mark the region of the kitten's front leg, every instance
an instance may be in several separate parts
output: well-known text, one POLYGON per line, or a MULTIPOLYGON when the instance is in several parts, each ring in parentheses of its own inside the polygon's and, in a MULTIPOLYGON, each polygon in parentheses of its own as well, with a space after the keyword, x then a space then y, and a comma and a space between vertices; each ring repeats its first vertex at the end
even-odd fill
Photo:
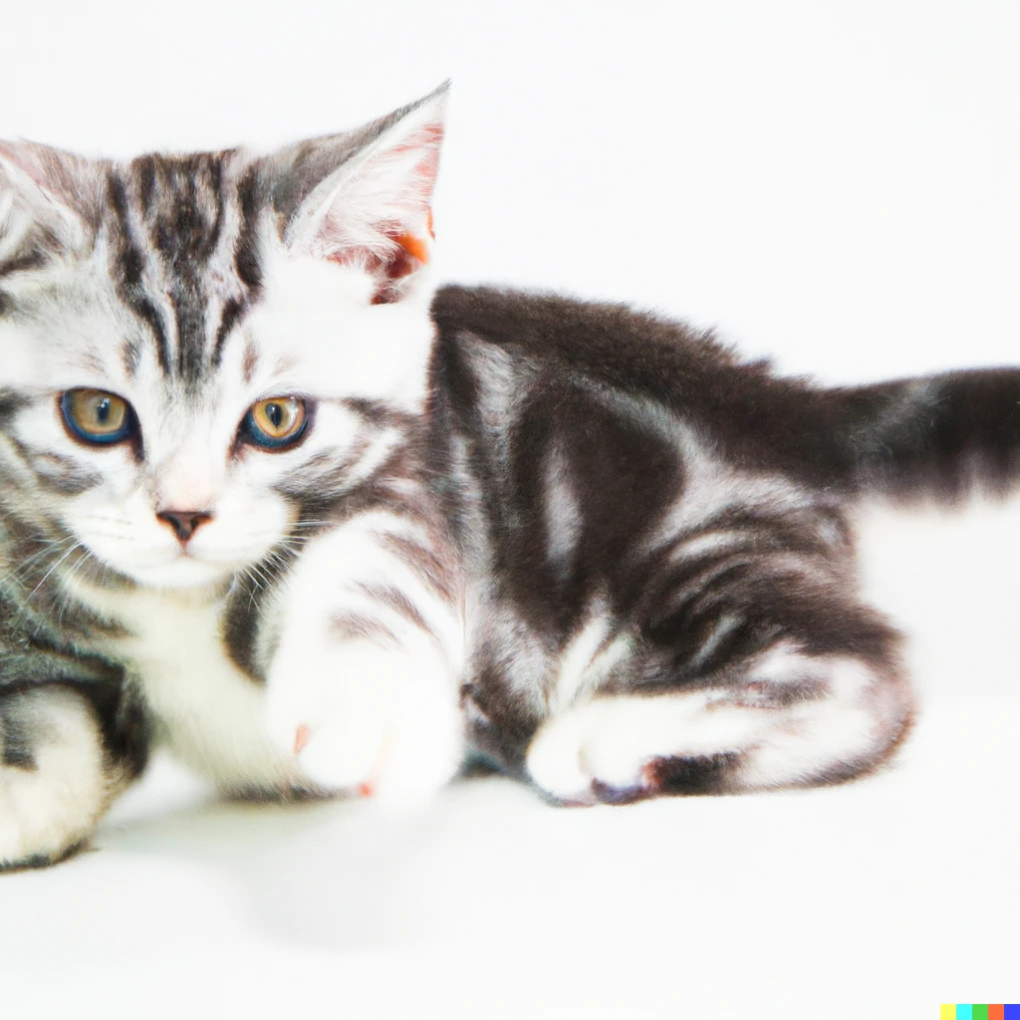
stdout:
POLYGON ((279 630, 279 643, 267 678, 270 734, 282 749, 297 756, 300 769, 313 783, 326 789, 376 793, 386 799, 414 799, 437 789, 452 777, 462 760, 463 738, 457 698, 463 657, 462 587, 458 562, 442 538, 425 524, 394 513, 375 511, 360 515, 306 546, 290 579, 279 630))

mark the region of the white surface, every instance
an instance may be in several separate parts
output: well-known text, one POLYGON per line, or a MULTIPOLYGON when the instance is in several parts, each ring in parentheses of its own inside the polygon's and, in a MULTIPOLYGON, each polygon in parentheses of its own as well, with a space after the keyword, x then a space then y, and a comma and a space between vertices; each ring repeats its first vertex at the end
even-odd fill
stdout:
MULTIPOLYGON (((494 1017, 715 1016, 934 1017, 938 1002, 1019 1000, 1017 794, 1020 778, 1016 511, 976 512, 966 521, 885 525, 870 544, 869 590, 907 629, 924 709, 906 749, 886 774, 833 790, 739 798, 675 800, 614 809, 556 811, 500 779, 460 785, 415 819, 379 818, 362 804, 280 808, 214 805, 166 762, 115 809, 91 852, 53 870, 0 877, 0 1016, 494 1017)), ((1018 360, 1020 345, 1020 9, 1013 3, 553 3, 335 3, 122 5, 4 5, 0 133, 102 152, 276 141, 350 126, 425 92, 448 75, 456 82, 437 204, 439 270, 445 278, 526 283, 637 302, 719 327, 749 353, 773 353, 783 368, 838 382, 1018 360)))

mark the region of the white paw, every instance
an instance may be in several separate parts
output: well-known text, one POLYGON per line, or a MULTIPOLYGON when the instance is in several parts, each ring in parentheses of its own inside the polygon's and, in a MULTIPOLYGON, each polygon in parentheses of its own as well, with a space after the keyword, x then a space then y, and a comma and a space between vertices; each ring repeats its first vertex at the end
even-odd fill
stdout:
POLYGON ((527 754, 527 769, 538 786, 559 800, 576 803, 629 800, 669 793, 717 792, 775 787, 846 777, 879 761, 901 732, 909 713, 909 692, 896 673, 883 673, 858 659, 836 656, 811 657, 800 652, 791 642, 781 642, 754 659, 742 684, 718 688, 647 695, 595 697, 548 719, 534 736, 527 754))
MULTIPOLYGON (((28 739, 31 761, 24 766, 0 764, 0 867, 39 864, 57 860, 88 838, 124 778, 107 774, 99 731, 91 710, 79 696, 64 688, 42 687, 4 696, 1 707, 4 726, 28 739)), ((3 753, 3 735, 0 731, 0 761, 3 753)))
POLYGON ((269 732, 282 751, 295 757, 300 773, 318 788, 370 795, 389 801, 418 801, 447 783, 459 767, 463 752, 462 726, 456 702, 456 686, 452 678, 443 676, 440 661, 415 661, 398 650, 383 650, 363 642, 278 655, 270 674, 268 689, 269 732))
POLYGON ((556 798, 571 803, 591 803, 599 799, 612 800, 654 794, 655 778, 649 771, 656 761, 683 756, 694 760, 709 759, 744 745, 752 728, 747 712, 730 710, 706 713, 709 694, 697 692, 675 695, 603 697, 581 704, 547 721, 533 739, 527 754, 527 769, 537 785, 556 798))

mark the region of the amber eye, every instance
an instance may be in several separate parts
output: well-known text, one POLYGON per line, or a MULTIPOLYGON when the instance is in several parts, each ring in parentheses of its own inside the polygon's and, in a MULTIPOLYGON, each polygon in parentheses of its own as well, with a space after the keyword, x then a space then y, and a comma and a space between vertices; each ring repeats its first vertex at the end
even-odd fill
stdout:
POLYGON ((61 399, 61 409, 65 422, 74 437, 88 444, 112 444, 121 442, 131 437, 135 430, 135 419, 130 406, 125 400, 108 392, 91 389, 76 389, 65 392, 61 399))
POLYGON ((259 445, 268 448, 277 448, 289 445, 297 441, 305 430, 307 422, 306 404, 300 398, 288 397, 273 397, 262 400, 252 406, 245 419, 244 426, 250 439, 259 445))

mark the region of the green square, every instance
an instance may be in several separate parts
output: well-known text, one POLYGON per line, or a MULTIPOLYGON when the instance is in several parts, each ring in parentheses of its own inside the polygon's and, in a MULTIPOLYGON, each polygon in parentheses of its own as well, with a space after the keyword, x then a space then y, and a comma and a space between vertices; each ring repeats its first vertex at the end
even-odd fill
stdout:
POLYGON ((972 1020, 988 1020, 988 1004, 972 1004, 972 1020))

